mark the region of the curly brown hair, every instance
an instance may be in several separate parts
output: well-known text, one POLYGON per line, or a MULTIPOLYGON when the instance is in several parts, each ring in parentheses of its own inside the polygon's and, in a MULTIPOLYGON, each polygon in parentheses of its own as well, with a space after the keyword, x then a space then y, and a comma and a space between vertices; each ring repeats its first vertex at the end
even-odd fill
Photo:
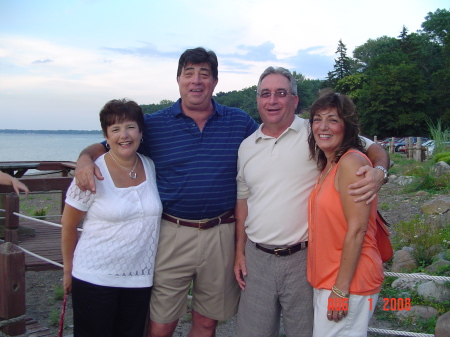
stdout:
MULTIPOLYGON (((326 109, 335 108, 340 118, 344 119, 344 136, 342 144, 334 151, 334 162, 338 162, 341 156, 351 148, 355 148, 363 152, 364 148, 363 140, 359 137, 360 127, 358 116, 358 112, 356 106, 348 96, 338 93, 328 87, 327 89, 320 90, 319 97, 312 105, 310 109, 310 115, 309 119, 310 123, 312 127, 314 116, 326 109)), ((319 170, 323 170, 326 166, 327 160, 324 153, 317 145, 311 129, 310 130, 308 140, 311 158, 316 158, 319 170)))

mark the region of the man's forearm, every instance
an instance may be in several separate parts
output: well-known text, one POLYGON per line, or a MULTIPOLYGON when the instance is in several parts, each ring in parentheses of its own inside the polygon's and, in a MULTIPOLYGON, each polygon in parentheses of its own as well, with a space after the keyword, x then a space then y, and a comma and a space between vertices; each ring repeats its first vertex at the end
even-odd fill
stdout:
POLYGON ((80 154, 79 159, 82 157, 87 157, 94 161, 103 154, 107 152, 106 151, 103 145, 99 143, 91 145, 83 150, 82 151, 80 154))
POLYGON ((390 164, 390 159, 388 154, 386 150, 382 147, 377 144, 372 144, 367 150, 367 155, 371 161, 374 167, 378 166, 382 166, 383 167, 387 170, 389 170, 390 164))
POLYGON ((236 224, 235 234, 236 246, 236 254, 240 253, 244 254, 245 249, 245 245, 247 238, 245 231, 245 222, 247 215, 247 203, 246 199, 238 199, 235 210, 236 224))

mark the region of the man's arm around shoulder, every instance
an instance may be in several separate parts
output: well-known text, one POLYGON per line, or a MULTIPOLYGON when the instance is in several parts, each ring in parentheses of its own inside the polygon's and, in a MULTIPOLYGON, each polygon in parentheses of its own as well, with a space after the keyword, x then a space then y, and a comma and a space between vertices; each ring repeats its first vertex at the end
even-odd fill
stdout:
POLYGON ((97 165, 94 164, 94 161, 103 154, 107 152, 104 147, 101 143, 97 143, 90 146, 84 149, 81 153, 77 161, 77 165, 75 171, 75 176, 77 185, 80 189, 84 191, 89 190, 94 194, 96 189, 94 176, 100 180, 104 179, 97 165))
POLYGON ((360 168, 356 174, 365 176, 365 178, 353 184, 349 185, 349 195, 358 196, 355 200, 355 202, 366 201, 367 204, 373 201, 384 182, 384 172, 381 170, 374 167, 381 166, 388 170, 390 161, 389 156, 384 148, 374 143, 367 149, 367 154, 373 165, 373 167, 367 165, 360 168))

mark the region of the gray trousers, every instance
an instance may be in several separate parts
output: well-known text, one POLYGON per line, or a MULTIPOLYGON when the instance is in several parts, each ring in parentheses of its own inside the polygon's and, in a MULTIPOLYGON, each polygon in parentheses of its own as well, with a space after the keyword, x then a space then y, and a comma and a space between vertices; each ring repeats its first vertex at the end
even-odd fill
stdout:
MULTIPOLYGON (((286 337, 307 337, 312 336, 313 326, 313 291, 307 280, 306 270, 307 260, 307 250, 302 250, 291 255, 279 257, 262 251, 256 248, 255 244, 248 240, 245 249, 246 263, 248 274, 245 279, 246 289, 241 294, 237 320, 237 331, 239 337, 278 337, 280 325, 280 316, 282 314, 286 337)), ((275 248, 269 246, 266 248, 275 248)))

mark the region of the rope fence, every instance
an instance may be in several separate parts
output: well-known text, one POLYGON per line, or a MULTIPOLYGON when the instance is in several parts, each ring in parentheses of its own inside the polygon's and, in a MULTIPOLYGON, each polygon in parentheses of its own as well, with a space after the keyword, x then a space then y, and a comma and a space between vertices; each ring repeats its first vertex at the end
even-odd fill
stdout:
MULTIPOLYGON (((20 213, 14 212, 12 213, 20 218, 23 218, 41 223, 56 227, 61 228, 62 228, 62 225, 47 221, 43 220, 37 218, 24 215, 20 213)), ((81 232, 82 230, 81 228, 77 228, 77 230, 81 232)))
POLYGON ((417 333, 411 332, 400 331, 372 328, 368 327, 368 332, 376 333, 381 334, 387 335, 404 336, 423 337, 434 337, 434 335, 432 334, 417 333))
MULTIPOLYGON (((425 279, 430 280, 445 281, 450 282, 450 277, 436 276, 419 273, 408 274, 406 273, 384 272, 385 277, 386 276, 404 278, 425 279)), ((369 327, 367 332, 375 333, 383 335, 400 336, 423 337, 432 337, 435 335, 429 334, 419 333, 403 331, 392 330, 373 328, 369 327)), ((13 214, 19 217, 45 224, 52 226, 61 228, 62 226, 59 224, 39 219, 21 214, 22 213, 13 212, 13 214)), ((63 269, 63 265, 36 254, 18 246, 24 252, 49 263, 59 267, 63 269)), ((24 315, 6 320, 0 322, 0 329, 8 324, 16 322, 24 319, 24 315)), ((4 334, 0 330, 0 337, 9 337, 4 334)), ((24 334, 17 337, 23 337, 28 336, 28 334, 24 334)), ((78 231, 82 231, 82 229, 78 228, 78 231)), ((1 212, 6 210, 0 209, 1 212)))
POLYGON ((420 273, 414 273, 410 274, 402 273, 388 272, 384 272, 384 276, 395 277, 404 278, 425 279, 431 280, 442 281, 450 282, 450 277, 438 276, 429 275, 420 273))

